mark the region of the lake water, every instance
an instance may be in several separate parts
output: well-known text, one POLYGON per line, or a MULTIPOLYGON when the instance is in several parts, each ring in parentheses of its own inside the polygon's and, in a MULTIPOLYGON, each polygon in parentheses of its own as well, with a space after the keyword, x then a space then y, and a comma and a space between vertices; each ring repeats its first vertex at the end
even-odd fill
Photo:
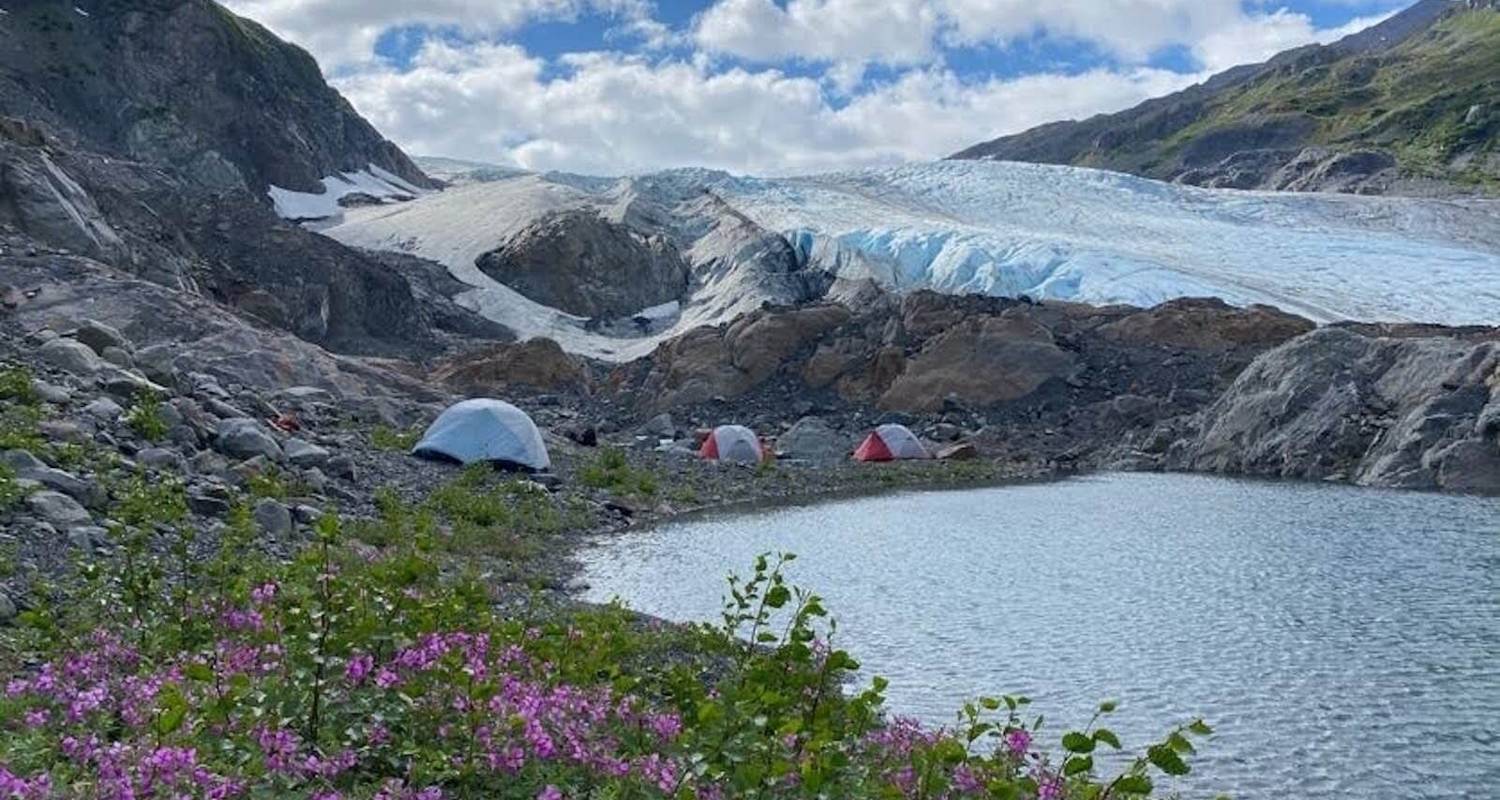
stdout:
POLYGON ((584 555, 591 600, 623 599, 636 610, 674 620, 716 621, 728 571, 747 573, 756 553, 795 551, 790 578, 821 593, 839 624, 840 643, 864 663, 863 681, 876 674, 891 678, 891 710, 942 725, 967 698, 1004 693, 1027 693, 1046 717, 1052 745, 1065 725, 1082 724, 1100 700, 1117 699, 1121 707, 1109 725, 1138 750, 1176 724, 1201 716, 1217 729, 1182 788, 1189 798, 1230 791, 1235 798, 1500 798, 1500 500, 1177 475, 1105 475, 1061 482, 959 492, 908 493, 689 520, 608 540, 584 555))

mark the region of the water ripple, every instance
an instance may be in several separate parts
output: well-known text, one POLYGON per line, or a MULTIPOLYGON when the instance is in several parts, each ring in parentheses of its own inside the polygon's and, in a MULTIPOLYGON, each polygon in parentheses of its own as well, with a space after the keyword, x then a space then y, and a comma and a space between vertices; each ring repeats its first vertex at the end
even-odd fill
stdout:
POLYGON ((1484 499, 1182 476, 1122 475, 970 492, 905 494, 691 521, 607 542, 584 556, 593 600, 621 597, 643 612, 681 620, 715 620, 726 572, 745 569, 759 552, 785 549, 800 554, 792 578, 821 592, 839 620, 843 644, 862 660, 868 673, 890 677, 892 707, 942 725, 966 698, 1018 691, 1035 697, 1054 731, 1079 722, 1101 698, 1122 703, 1114 726, 1128 745, 1143 746, 1172 725, 1202 715, 1219 730, 1184 789, 1193 796, 1229 790, 1236 798, 1412 798, 1442 800, 1493 798, 1500 783, 1500 525, 1500 502, 1484 499))

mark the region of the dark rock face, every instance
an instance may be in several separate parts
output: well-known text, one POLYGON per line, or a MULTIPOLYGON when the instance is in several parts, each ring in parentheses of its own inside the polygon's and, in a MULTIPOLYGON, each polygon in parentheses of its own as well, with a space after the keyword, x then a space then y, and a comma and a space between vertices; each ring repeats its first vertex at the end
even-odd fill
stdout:
POLYGON ((9 4, 0 43, 0 99, 8 114, 41 124, 103 150, 143 162, 175 165, 194 183, 218 190, 245 188, 260 196, 270 184, 298 191, 320 192, 320 178, 342 171, 363 170, 374 164, 421 188, 436 187, 404 154, 361 118, 338 93, 326 85, 316 62, 305 51, 281 41, 254 22, 236 16, 210 0, 117 0, 91 4, 87 18, 76 13, 71 2, 26 0, 9 4))
POLYGON ((592 211, 580 210, 546 216, 512 238, 504 247, 481 256, 476 265, 486 274, 535 301, 577 315, 589 317, 618 317, 684 297, 691 269, 673 244, 665 236, 644 234, 604 219, 592 211))
POLYGON ((1237 67, 1190 88, 1119 113, 1052 124, 971 147, 954 158, 1026 161, 1096 167, 1205 187, 1302 191, 1443 194, 1466 193, 1500 182, 1500 168, 1490 146, 1500 128, 1500 115, 1492 112, 1493 81, 1500 44, 1490 11, 1468 11, 1450 0, 1423 0, 1382 23, 1327 46, 1310 46, 1285 52, 1262 64, 1237 67))
POLYGON ((1374 338, 1341 328, 1322 328, 1258 357, 1218 401, 1202 412, 1199 431, 1175 448, 1169 460, 1181 468, 1314 479, 1337 478, 1374 486, 1465 491, 1500 491, 1500 442, 1486 421, 1500 417, 1500 345, 1453 338, 1374 338))
POLYGON ((396 147, 382 138, 324 81, 310 56, 207 0, 118 0, 93 5, 87 18, 74 12, 71 2, 24 0, 0 17, 0 108, 13 117, 0 126, 0 232, 14 231, 46 247, 89 256, 175 290, 200 294, 332 350, 373 355, 416 355, 438 349, 437 328, 481 336, 488 326, 450 304, 423 308, 405 276, 370 257, 277 219, 265 192, 270 184, 301 191, 321 191, 320 177, 375 166, 419 187, 434 186, 396 147))
POLYGON ((835 304, 763 309, 719 328, 700 328, 666 344, 633 367, 637 381, 622 380, 642 410, 655 411, 722 400, 775 396, 910 413, 936 413, 954 407, 998 410, 1030 419, 1044 409, 1097 407, 1098 416, 1119 430, 1122 416, 1109 404, 1120 394, 1146 394, 1152 413, 1128 423, 1147 426, 1156 418, 1198 409, 1220 393, 1257 355, 1311 329, 1311 322, 1267 308, 1237 309, 1216 301, 1180 300, 1151 309, 1086 307, 1068 304, 1033 305, 1016 300, 919 292, 901 298, 883 296, 854 311, 835 304))

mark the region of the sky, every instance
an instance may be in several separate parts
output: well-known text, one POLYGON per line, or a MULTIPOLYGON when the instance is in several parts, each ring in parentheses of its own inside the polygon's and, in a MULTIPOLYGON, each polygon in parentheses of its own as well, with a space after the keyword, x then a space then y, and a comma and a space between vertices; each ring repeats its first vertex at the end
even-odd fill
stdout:
POLYGON ((941 158, 967 146, 1047 122, 1118 110, 1195 83, 1233 65, 1256 62, 1297 45, 1330 41, 1379 21, 1412 0, 222 0, 227 6, 311 51, 330 80, 381 132, 412 154, 445 156, 529 169, 617 175, 692 165, 759 175, 789 175, 888 165, 941 158))

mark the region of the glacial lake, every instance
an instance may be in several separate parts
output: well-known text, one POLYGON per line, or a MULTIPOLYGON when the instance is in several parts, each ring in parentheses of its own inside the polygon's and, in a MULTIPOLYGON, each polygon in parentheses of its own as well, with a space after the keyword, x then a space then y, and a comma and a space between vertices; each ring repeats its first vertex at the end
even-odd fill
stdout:
POLYGON ((1047 719, 1045 741, 1053 747, 1067 726, 1083 724, 1101 699, 1120 702, 1110 724, 1130 749, 1142 750, 1174 725, 1201 716, 1217 730, 1178 787, 1187 799, 1227 792, 1237 799, 1500 798, 1500 500, 1195 476, 1131 474, 969 491, 907 493, 691 519, 603 541, 583 554, 590 601, 621 599, 640 612, 678 621, 717 621, 727 573, 747 574, 758 552, 795 552, 790 580, 820 592, 839 624, 838 642, 862 662, 861 684, 875 674, 890 678, 889 709, 936 725, 949 724, 963 701, 982 695, 1027 694, 1047 719))

